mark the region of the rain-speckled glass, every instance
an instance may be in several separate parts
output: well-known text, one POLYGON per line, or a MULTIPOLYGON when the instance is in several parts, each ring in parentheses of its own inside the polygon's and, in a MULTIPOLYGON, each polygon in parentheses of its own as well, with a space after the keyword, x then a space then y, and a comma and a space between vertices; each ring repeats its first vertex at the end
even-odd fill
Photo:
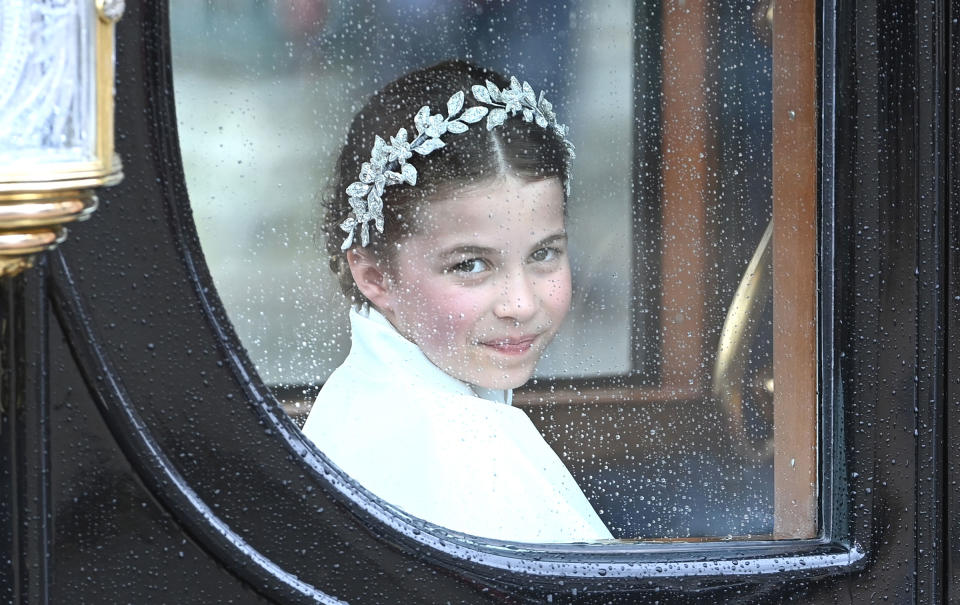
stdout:
POLYGON ((779 19, 772 0, 671 0, 635 3, 588 0, 345 1, 291 0, 171 1, 174 72, 180 142, 195 223, 219 295, 257 370, 301 426, 319 389, 350 349, 348 305, 329 269, 319 229, 321 209, 350 120, 371 93, 406 72, 448 59, 466 59, 528 81, 549 98, 577 149, 566 225, 573 282, 571 312, 528 383, 515 391, 513 404, 527 414, 616 539, 793 539, 815 535, 817 491, 816 308, 816 138, 814 2, 791 3, 792 14, 779 19))

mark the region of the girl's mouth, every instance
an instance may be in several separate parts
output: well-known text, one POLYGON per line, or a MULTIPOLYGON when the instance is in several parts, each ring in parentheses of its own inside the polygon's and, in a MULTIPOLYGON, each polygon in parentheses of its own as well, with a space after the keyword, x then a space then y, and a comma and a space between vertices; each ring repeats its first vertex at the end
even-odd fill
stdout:
POLYGON ((524 335, 516 338, 504 338, 481 342, 482 345, 504 355, 522 355, 526 353, 530 350, 538 335, 524 335))

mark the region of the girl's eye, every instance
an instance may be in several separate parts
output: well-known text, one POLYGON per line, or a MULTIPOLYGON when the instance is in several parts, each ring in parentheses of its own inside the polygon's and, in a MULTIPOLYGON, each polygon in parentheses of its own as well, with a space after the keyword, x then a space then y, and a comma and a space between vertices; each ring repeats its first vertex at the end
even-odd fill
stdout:
POLYGON ((483 260, 478 258, 476 259, 469 259, 456 264, 449 269, 449 272, 473 274, 483 272, 488 268, 488 264, 483 260))
POLYGON ((545 262, 554 260, 560 256, 561 252, 559 249, 551 247, 546 247, 537 250, 531 254, 531 259, 537 262, 545 262))

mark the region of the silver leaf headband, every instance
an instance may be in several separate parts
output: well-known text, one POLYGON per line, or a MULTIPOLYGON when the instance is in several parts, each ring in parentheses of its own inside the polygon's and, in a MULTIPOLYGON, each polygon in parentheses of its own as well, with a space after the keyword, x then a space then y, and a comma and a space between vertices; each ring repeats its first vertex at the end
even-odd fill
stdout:
POLYGON ((412 142, 407 143, 408 131, 402 127, 388 143, 376 135, 370 161, 362 164, 359 180, 346 188, 352 212, 339 226, 348 234, 340 248, 345 251, 353 245, 357 227, 360 227, 361 247, 369 244, 369 225, 371 221, 381 234, 384 229, 383 204, 382 197, 385 187, 405 183, 416 185, 417 169, 406 161, 415 153, 425 156, 446 145, 440 138, 447 133, 460 134, 468 131, 468 124, 474 124, 486 117, 486 129, 491 130, 519 112, 526 122, 534 122, 542 128, 552 128, 562 139, 568 151, 568 161, 574 157, 574 147, 567 138, 568 128, 558 122, 551 103, 544 98, 543 92, 537 97, 529 84, 511 77, 510 87, 502 90, 488 80, 484 86, 472 85, 472 96, 481 104, 463 110, 465 94, 460 90, 447 101, 447 118, 440 114, 431 115, 429 106, 422 107, 413 118, 418 133, 412 142))

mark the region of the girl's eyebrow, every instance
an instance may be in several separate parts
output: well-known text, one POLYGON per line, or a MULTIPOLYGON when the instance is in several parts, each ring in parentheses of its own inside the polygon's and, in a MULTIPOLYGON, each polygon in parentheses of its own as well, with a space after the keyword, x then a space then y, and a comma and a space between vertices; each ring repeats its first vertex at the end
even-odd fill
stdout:
MULTIPOLYGON (((499 255, 502 251, 496 248, 487 247, 467 244, 457 245, 441 251, 439 255, 442 258, 464 255, 489 256, 494 256, 499 255)), ((533 244, 532 249, 536 249, 561 241, 566 241, 568 235, 563 231, 548 236, 533 244)))
POLYGON ((565 231, 556 233, 545 238, 534 244, 533 248, 538 248, 552 244, 559 241, 567 241, 567 235, 565 231))
POLYGON ((442 258, 454 256, 467 255, 485 256, 498 255, 501 250, 493 248, 473 245, 457 245, 442 251, 439 255, 442 258))

